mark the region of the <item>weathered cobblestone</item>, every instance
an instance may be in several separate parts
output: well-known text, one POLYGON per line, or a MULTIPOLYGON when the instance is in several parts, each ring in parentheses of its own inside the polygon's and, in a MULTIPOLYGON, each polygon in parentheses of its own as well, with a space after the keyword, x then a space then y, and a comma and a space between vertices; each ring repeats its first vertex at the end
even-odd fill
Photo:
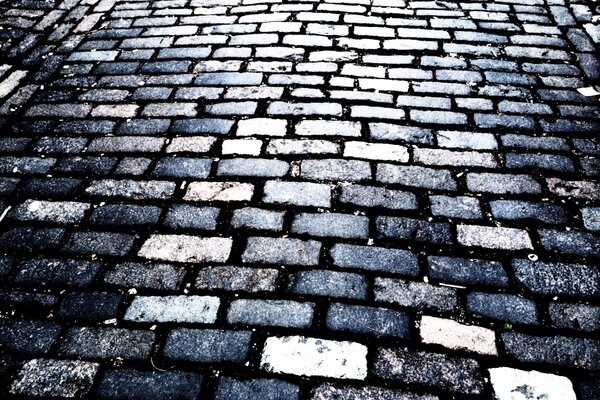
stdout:
POLYGON ((600 76, 598 11, 592 3, 536 0, 489 2, 394 0, 161 0, 7 0, 0 3, 0 310, 0 397, 114 399, 344 399, 421 400, 528 397, 592 400, 600 398, 597 357, 599 220, 600 114, 597 99, 578 90, 598 87, 600 76))

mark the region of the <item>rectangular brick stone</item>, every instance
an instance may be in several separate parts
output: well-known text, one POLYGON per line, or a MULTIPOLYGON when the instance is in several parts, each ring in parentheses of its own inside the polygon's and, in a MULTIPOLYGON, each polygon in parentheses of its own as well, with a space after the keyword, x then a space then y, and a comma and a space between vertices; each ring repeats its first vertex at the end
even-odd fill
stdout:
POLYGON ((362 246, 338 243, 333 246, 330 252, 334 265, 344 268, 368 270, 369 271, 381 271, 398 274, 412 276, 417 276, 419 273, 419 268, 416 256, 412 253, 406 250, 380 247, 362 246))
POLYGON ((227 316, 228 323, 233 324, 249 325, 268 326, 278 326, 298 328, 308 328, 312 324, 314 311, 314 303, 303 303, 287 300, 238 299, 233 301, 230 305, 227 316))
POLYGON ((368 334, 380 337, 399 337, 408 338, 410 335, 410 317, 406 314, 402 312, 385 308, 369 307, 357 305, 351 305, 339 303, 334 303, 329 306, 326 317, 326 322, 327 328, 336 331, 341 331, 368 334))
POLYGON ((182 235, 169 235, 153 234, 144 243, 138 253, 140 257, 157 260, 184 262, 226 262, 229 257, 232 245, 232 239, 228 238, 214 237, 201 237, 182 235))
POLYGON ((361 126, 359 122, 345 121, 306 120, 303 120, 296 124, 295 129, 295 134, 302 136, 334 136, 357 137, 361 136, 361 126))
POLYGON ((178 328, 171 331, 167 336, 163 353, 168 359, 207 363, 214 362, 233 362, 238 363, 242 362, 246 359, 250 344, 251 336, 251 331, 237 331, 205 329, 196 329, 178 328))
POLYGON ((476 192, 484 192, 501 194, 510 193, 539 193, 541 190, 541 186, 529 175, 516 175, 489 173, 468 173, 466 179, 469 190, 476 192))
POLYGON ((404 348, 380 348, 376 355, 374 369, 375 375, 381 378, 399 380, 411 384, 419 384, 437 388, 441 390, 469 394, 481 394, 485 389, 483 374, 478 362, 472 359, 451 356, 445 354, 420 351, 414 351, 404 348), (440 367, 444 369, 444 373, 439 373, 440 367))
POLYGON ((303 182, 267 181, 264 187, 264 194, 263 201, 266 203, 273 203, 295 205, 301 206, 324 207, 331 207, 331 188, 326 184, 322 184, 303 182))
POLYGON ((380 164, 377 166, 376 179, 384 183, 399 184, 407 186, 411 186, 422 187, 431 189, 446 190, 457 190, 456 182, 448 170, 444 170, 434 169, 417 166, 400 166, 389 164, 380 164))
POLYGON ((147 359, 150 355, 155 337, 154 333, 149 331, 122 329, 124 328, 72 327, 68 331, 58 352, 61 356, 75 357, 109 359, 118 357, 127 359, 142 360, 147 359))
POLYGON ((201 269, 195 281, 195 287, 199 289, 210 290, 218 289, 227 291, 260 292, 267 292, 274 291, 279 273, 276 269, 263 269, 242 267, 224 266, 213 266, 201 269))
POLYGON ((251 263, 253 262, 273 264, 304 265, 317 265, 319 261, 319 256, 322 243, 310 240, 304 241, 299 239, 285 238, 255 237, 250 237, 246 248, 242 256, 242 261, 251 263))
POLYGON ((220 303, 219 297, 210 296, 136 296, 128 308, 123 319, 127 321, 142 322, 157 322, 161 323, 166 322, 203 323, 207 324, 215 322, 220 303))
POLYGON ((474 225, 457 225, 457 239, 459 243, 465 246, 474 246, 486 248, 511 250, 528 249, 534 249, 528 233, 524 230, 512 228, 480 226, 474 225))
POLYGON ((340 180, 345 181, 357 181, 366 180, 371 178, 371 168, 368 162, 363 161, 336 159, 321 159, 319 160, 303 160, 301 163, 301 171, 300 176, 304 178, 319 180, 336 181, 340 180))
POLYGON ((365 379, 367 374, 367 349, 364 345, 352 342, 343 342, 296 336, 270 337, 266 340, 261 359, 261 367, 269 372, 282 373, 304 376, 320 376, 350 379, 365 379))
POLYGON ((492 330, 476 326, 470 326, 461 324, 449 319, 439 318, 425 315, 421 317, 420 334, 422 343, 435 344, 454 350, 463 350, 490 355, 497 355, 495 339, 495 334, 492 330))
POLYGON ((422 282, 415 282, 398 279, 382 278, 376 278, 374 289, 375 300, 385 302, 397 304, 401 306, 419 309, 428 309, 446 313, 452 312, 458 304, 456 291, 446 287, 436 286, 422 282))
POLYGON ((248 201, 251 199, 254 192, 254 185, 249 183, 227 182, 192 182, 189 185, 183 200, 196 201, 248 201))
POLYGON ((333 213, 320 213, 316 214, 302 213, 295 216, 292 224, 291 231, 298 234, 306 234, 319 237, 361 238, 367 238, 369 232, 368 221, 367 217, 349 214, 333 213))

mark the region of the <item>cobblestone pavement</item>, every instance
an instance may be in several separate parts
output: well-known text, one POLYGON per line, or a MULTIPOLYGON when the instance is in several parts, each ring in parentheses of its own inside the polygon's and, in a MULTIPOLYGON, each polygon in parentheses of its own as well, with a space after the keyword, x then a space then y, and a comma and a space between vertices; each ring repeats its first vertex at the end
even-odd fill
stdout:
POLYGON ((598 3, 585 0, 505 0, 478 2, 379 0, 1 0, 0 5, 0 215, 0 398, 52 397, 117 399, 404 400, 496 399, 600 400, 600 235, 600 110, 597 96, 586 97, 575 90, 600 83, 598 3))

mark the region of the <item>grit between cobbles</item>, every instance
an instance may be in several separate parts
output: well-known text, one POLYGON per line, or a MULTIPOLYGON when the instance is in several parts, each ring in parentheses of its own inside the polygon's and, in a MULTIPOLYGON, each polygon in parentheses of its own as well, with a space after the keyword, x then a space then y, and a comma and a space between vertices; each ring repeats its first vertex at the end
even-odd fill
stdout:
POLYGON ((598 8, 592 0, 415 1, 401 0, 0 0, 0 398, 344 400, 544 400, 600 400, 600 140, 600 97, 580 94, 576 89, 597 86, 600 79, 598 8))

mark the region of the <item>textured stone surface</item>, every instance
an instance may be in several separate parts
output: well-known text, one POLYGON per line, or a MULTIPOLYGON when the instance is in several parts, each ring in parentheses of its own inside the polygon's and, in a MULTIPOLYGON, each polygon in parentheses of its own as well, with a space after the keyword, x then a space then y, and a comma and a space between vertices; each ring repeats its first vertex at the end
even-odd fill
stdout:
MULTIPOLYGON (((534 369, 570 380, 579 400, 600 399, 598 375, 599 290, 600 110, 597 98, 577 91, 597 86, 600 76, 598 9, 592 1, 503 0, 498 2, 391 0, 0 0, 0 397, 64 398, 58 391, 89 399, 417 399, 492 399, 495 387, 478 367, 534 369), (284 336, 366 346, 366 361, 361 379, 340 378, 341 362, 325 375, 318 363, 324 352, 301 361, 313 375, 276 372, 260 367, 266 340, 284 336), (97 373, 81 380, 69 370, 53 375, 45 372, 64 362, 98 364, 97 373), (42 394, 9 391, 25 378, 18 374, 33 360, 46 360, 26 378, 40 383, 42 394)), ((524 383, 510 397, 545 397, 524 383)))
POLYGON ((25 364, 19 373, 18 377, 10 388, 10 393, 15 394, 37 397, 55 397, 76 398, 85 397, 89 391, 93 383, 94 378, 98 371, 99 367, 98 363, 65 360, 33 359, 25 364))
POLYGON ((544 398, 550 400, 554 399, 575 400, 576 396, 571 381, 565 377, 552 374, 547 374, 536 371, 526 371, 510 368, 492 368, 489 370, 491 383, 493 387, 494 395, 500 400, 508 400, 513 399, 518 396, 524 399, 531 398, 544 398))
POLYGON ((289 336, 287 337, 271 337, 266 340, 261 359, 261 365, 263 369, 274 372, 308 376, 320 376, 351 379, 365 379, 367 372, 367 348, 363 345, 351 342, 342 342, 298 336, 289 336))

